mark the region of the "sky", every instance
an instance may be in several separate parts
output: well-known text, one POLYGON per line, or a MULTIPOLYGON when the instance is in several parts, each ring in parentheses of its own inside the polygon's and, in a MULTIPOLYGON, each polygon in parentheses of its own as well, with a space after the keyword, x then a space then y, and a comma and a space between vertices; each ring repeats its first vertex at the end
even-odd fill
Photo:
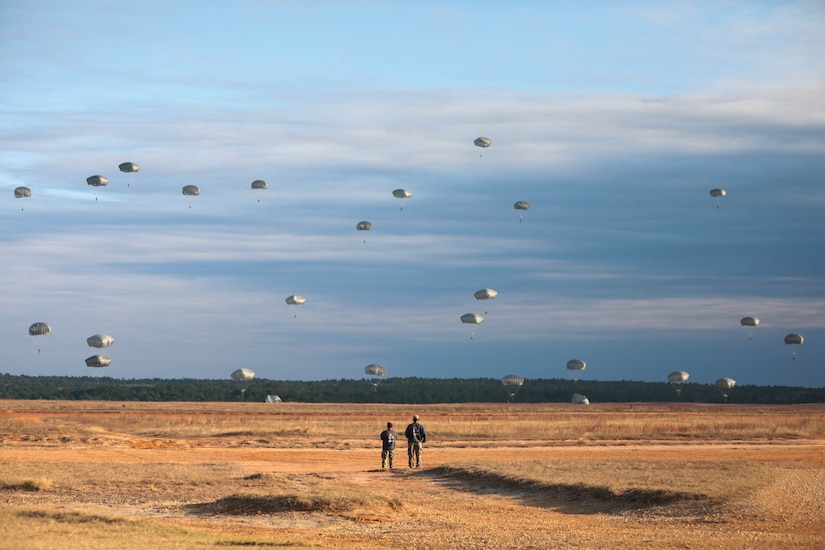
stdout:
POLYGON ((360 379, 367 364, 382 364, 390 377, 499 378, 512 373, 531 378, 662 381, 674 370, 686 370, 697 384, 728 376, 741 384, 825 387, 825 4, 815 1, 370 2, 10 0, 0 3, 0 374, 223 379, 242 366, 273 380, 360 379), (87 347, 86 338, 100 332, 116 338, 104 351, 87 347), (97 352, 112 358, 106 369, 87 369, 84 360, 97 352), (31 337, 27 329, 34 322, 49 323, 52 335, 31 337), (584 372, 568 373, 565 364, 576 357, 588 364, 584 372), (484 316, 480 326, 460 322, 465 312, 484 316), (492 301, 473 298, 482 287, 499 292, 492 301), (117 165, 129 161, 141 166, 138 173, 121 173, 117 165), (92 174, 109 178, 104 188, 86 185, 92 174), (804 345, 784 345, 788 333, 804 335, 804 345), (182 185, 198 185, 200 196, 183 196, 182 185), (759 317, 759 327, 740 326, 744 316, 759 317), (493 140, 489 149, 473 145, 480 135, 493 140), (18 186, 31 188, 30 198, 14 198, 18 186), (286 296, 305 296, 303 305, 286 305, 286 296), (398 187, 413 193, 407 200, 392 197, 398 187), (361 220, 373 222, 372 231, 355 231, 361 220), (727 190, 718 201, 708 193, 714 187, 727 190), (529 201, 529 211, 513 209, 516 201, 529 201), (261 178, 269 189, 250 189, 261 178))

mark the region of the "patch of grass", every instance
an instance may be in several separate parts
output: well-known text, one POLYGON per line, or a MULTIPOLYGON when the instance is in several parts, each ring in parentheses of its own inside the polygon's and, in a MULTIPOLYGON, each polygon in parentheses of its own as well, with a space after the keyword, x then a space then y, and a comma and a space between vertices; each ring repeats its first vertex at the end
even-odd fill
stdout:
POLYGON ((354 512, 359 515, 382 511, 400 509, 402 504, 399 500, 381 496, 359 488, 344 485, 332 478, 313 474, 291 474, 257 473, 244 476, 248 493, 236 493, 210 501, 185 505, 185 509, 192 513, 209 514, 242 515, 273 514, 288 512, 312 512, 345 513, 354 512))
POLYGON ((691 501, 719 504, 741 498, 772 480, 774 475, 771 469, 761 464, 730 461, 686 461, 664 462, 649 461, 619 462, 597 461, 589 462, 554 461, 550 462, 478 462, 447 465, 429 470, 427 474, 458 480, 471 489, 483 490, 492 486, 518 492, 533 498, 564 501, 586 498, 593 502, 626 509, 650 507, 691 501))
POLYGON ((161 524, 153 521, 132 520, 78 512, 70 512, 40 507, 21 509, 8 506, 0 506, 0 545, 4 548, 59 548, 63 550, 86 550, 92 548, 117 548, 121 550, 142 550, 146 548, 174 548, 180 550, 203 550, 218 547, 261 547, 318 548, 318 546, 270 536, 266 534, 247 536, 241 538, 199 530, 161 524))
POLYGON ((28 479, 24 480, 21 484, 21 488, 28 491, 48 491, 53 487, 54 483, 51 479, 43 478, 39 478, 37 479, 28 479))

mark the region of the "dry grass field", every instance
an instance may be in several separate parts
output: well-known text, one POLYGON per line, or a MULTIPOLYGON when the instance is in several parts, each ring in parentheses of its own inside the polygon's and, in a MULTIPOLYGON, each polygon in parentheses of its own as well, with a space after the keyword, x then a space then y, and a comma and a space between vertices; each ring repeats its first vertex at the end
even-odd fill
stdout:
POLYGON ((578 548, 825 548, 825 405, 757 406, 690 404, 531 404, 385 405, 0 401, 0 549, 170 548, 578 548), (396 470, 381 472, 379 433, 389 419, 401 432, 413 413, 419 414, 430 435, 420 469, 408 470, 405 445, 397 451, 396 470))

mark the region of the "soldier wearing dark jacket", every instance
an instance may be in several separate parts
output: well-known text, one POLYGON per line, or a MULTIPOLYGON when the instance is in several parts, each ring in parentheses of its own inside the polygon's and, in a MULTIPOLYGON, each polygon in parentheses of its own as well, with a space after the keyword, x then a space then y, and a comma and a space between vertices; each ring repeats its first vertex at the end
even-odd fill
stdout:
POLYGON ((397 433, 394 431, 392 422, 387 422, 387 429, 381 432, 380 437, 382 444, 381 467, 383 471, 386 467, 388 461, 390 469, 394 469, 394 463, 397 433))
POLYGON ((408 443, 408 464, 410 468, 417 467, 421 467, 421 454, 423 446, 427 439, 426 431, 423 425, 418 422, 419 418, 418 415, 413 415, 413 422, 406 427, 405 433, 408 443))

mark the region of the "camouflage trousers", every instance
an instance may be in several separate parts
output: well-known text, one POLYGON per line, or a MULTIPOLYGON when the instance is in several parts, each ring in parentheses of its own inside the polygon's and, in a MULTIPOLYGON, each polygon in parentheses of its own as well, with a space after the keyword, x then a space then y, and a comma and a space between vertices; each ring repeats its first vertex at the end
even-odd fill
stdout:
POLYGON ((381 462, 381 468, 385 470, 388 461, 390 469, 394 468, 395 453, 395 449, 382 449, 381 462))
POLYGON ((421 467, 421 455, 423 447, 423 444, 419 442, 408 442, 408 462, 409 468, 417 467, 421 467))

